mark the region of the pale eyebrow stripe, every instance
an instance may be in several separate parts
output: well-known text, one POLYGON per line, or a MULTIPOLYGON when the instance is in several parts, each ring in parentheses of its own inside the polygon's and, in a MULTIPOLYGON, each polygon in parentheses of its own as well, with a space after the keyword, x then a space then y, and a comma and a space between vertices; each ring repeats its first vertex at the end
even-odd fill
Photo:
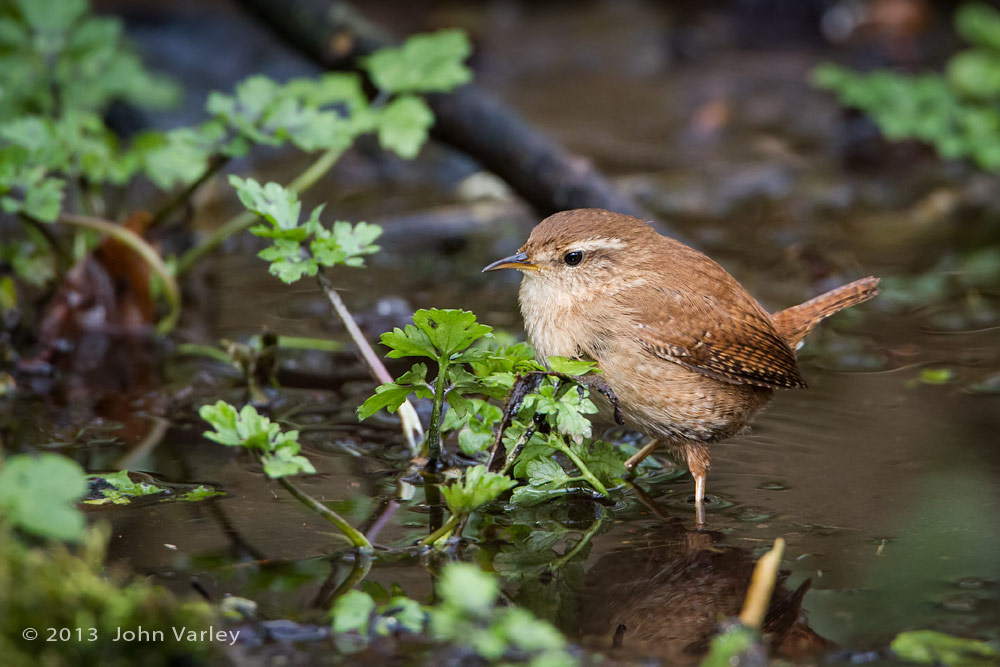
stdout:
POLYGON ((619 238, 597 238, 590 239, 573 244, 569 249, 572 251, 584 251, 602 249, 619 249, 625 247, 625 242, 619 238))

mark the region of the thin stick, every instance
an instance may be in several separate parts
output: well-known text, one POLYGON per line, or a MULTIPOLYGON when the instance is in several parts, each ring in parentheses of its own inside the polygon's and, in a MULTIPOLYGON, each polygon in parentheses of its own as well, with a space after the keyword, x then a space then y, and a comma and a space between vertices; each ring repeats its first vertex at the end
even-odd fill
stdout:
POLYGON ((156 416, 151 417, 152 426, 139 444, 121 458, 114 464, 116 469, 123 470, 133 469, 138 461, 152 452, 162 441, 172 424, 169 420, 156 416))
POLYGON ((760 558, 756 564, 739 619, 744 626, 759 630, 762 626, 777 578, 785 545, 784 539, 779 537, 775 540, 774 547, 760 558))
POLYGON ((194 193, 228 163, 229 157, 217 154, 210 157, 205 170, 197 179, 171 197, 154 215, 150 223, 150 227, 154 227, 160 224, 175 210, 190 199, 194 193))
MULTIPOLYGON (((389 383, 394 380, 386 368, 365 338, 353 317, 324 272, 320 270, 317 274, 317 278, 321 287, 327 296, 375 378, 380 383, 389 383)), ((415 455, 418 450, 417 439, 423 437, 423 429, 418 415, 410 402, 406 400, 399 408, 397 412, 399 416, 402 430, 411 450, 415 455)))

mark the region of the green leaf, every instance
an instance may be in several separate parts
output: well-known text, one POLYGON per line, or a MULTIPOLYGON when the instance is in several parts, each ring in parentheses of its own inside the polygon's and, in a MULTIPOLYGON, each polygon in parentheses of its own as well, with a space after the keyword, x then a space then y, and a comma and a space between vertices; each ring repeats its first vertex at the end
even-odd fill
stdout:
POLYGON ((332 629, 334 633, 358 632, 363 635, 367 634, 370 621, 376 605, 371 596, 353 588, 337 598, 333 605, 331 613, 332 619, 332 629))
POLYGON ((381 342, 391 349, 387 357, 394 358, 413 356, 425 356, 436 360, 449 358, 467 348, 477 340, 490 334, 492 327, 477 323, 475 313, 459 310, 422 309, 415 312, 413 316, 414 324, 382 334, 381 342))
POLYGON ((969 2, 961 5, 957 10, 954 17, 955 27, 959 35, 972 44, 991 49, 1000 51, 1000 14, 997 10, 983 2, 969 2))
POLYGON ((709 652, 701 663, 701 667, 729 667, 742 664, 755 664, 759 662, 766 662, 766 650, 760 646, 760 637, 754 630, 738 623, 729 623, 727 628, 711 639, 709 652), (760 656, 748 657, 750 652, 756 652, 760 656))
POLYGON ((265 218, 272 226, 261 225, 251 228, 251 232, 258 236, 272 239, 272 245, 258 253, 259 257, 271 263, 270 272, 286 283, 295 282, 305 275, 314 276, 321 265, 330 267, 339 264, 356 267, 363 265, 363 256, 377 252, 379 248, 373 242, 381 233, 381 226, 361 222, 352 226, 349 222, 337 221, 329 231, 323 227, 319 219, 324 206, 315 207, 306 223, 300 225, 301 203, 296 193, 272 182, 262 186, 253 179, 245 179, 232 175, 229 181, 236 189, 242 202, 247 209, 265 218))
POLYGON ((457 30, 442 30, 434 33, 413 36, 398 48, 384 48, 363 59, 362 64, 378 88, 391 93, 424 92, 445 92, 470 81, 473 73, 462 63, 471 52, 471 46, 464 32, 457 30))
POLYGON ((492 331, 492 327, 477 323, 475 314, 469 311, 453 309, 421 309, 414 313, 413 320, 416 326, 424 332, 441 357, 447 358, 469 347, 474 342, 492 331))
POLYGON ((424 101, 412 95, 405 95, 397 98, 385 106, 377 116, 378 141, 382 148, 393 151, 406 160, 415 158, 426 141, 430 129, 434 122, 434 114, 424 101))
POLYGON ((468 563, 456 562, 447 564, 443 569, 436 590, 443 604, 460 611, 472 617, 481 617, 487 615, 492 609, 498 597, 500 588, 496 578, 485 573, 476 566, 468 563))
POLYGON ((111 485, 114 489, 100 489, 102 496, 115 504, 129 504, 132 498, 163 493, 165 489, 149 483, 132 481, 127 470, 122 470, 115 473, 98 474, 88 476, 88 479, 102 479, 111 485))
POLYGON ((36 31, 43 33, 61 32, 68 29, 85 14, 88 8, 86 0, 14 0, 14 1, 28 25, 36 31))
MULTIPOLYGON (((547 650, 561 650, 566 647, 567 641, 551 624, 540 620, 528 610, 520 607, 509 607, 503 611, 498 624, 498 629, 507 639, 511 643, 521 649, 530 653, 547 650)), ((574 660, 569 664, 575 664, 574 660)))
POLYGON ((447 486, 441 486, 441 493, 452 513, 458 515, 465 515, 494 500, 505 491, 516 485, 516 481, 502 474, 488 472, 485 466, 478 465, 466 469, 462 480, 447 486))
POLYGON ((443 432, 459 429, 458 439, 460 447, 465 454, 472 456, 484 450, 494 442, 494 427, 501 420, 503 412, 501 408, 483 399, 462 397, 453 389, 448 398, 451 408, 446 414, 442 428, 443 432))
POLYGON ((530 460, 525 463, 524 472, 528 479, 530 484, 536 486, 540 486, 549 483, 556 483, 560 485, 570 482, 571 478, 566 473, 558 462, 551 458, 538 459, 530 460))
POLYGON ((368 103, 360 76, 355 73, 335 73, 329 72, 317 77, 299 78, 288 81, 285 85, 284 93, 301 100, 303 104, 313 107, 322 107, 334 104, 344 104, 350 112, 354 112, 364 108, 368 103))
POLYGON ((947 74, 948 80, 956 91, 967 97, 982 100, 990 100, 1000 95, 1000 52, 996 52, 981 50, 966 50, 953 55, 947 66, 947 74))
POLYGON ((82 536, 85 523, 83 516, 72 504, 85 493, 87 487, 86 478, 79 464, 61 456, 47 453, 38 456, 18 455, 8 458, 0 470, 0 510, 12 524, 25 531, 42 537, 71 541, 78 541, 82 536))
POLYGON ((438 353, 427 334, 413 325, 406 325, 404 329, 396 327, 390 332, 383 333, 380 337, 381 343, 391 349, 387 356, 393 358, 416 356, 423 356, 438 360, 438 353))
POLYGON ((948 368, 925 368, 920 370, 919 377, 920 382, 927 384, 945 384, 951 381, 955 378, 955 374, 953 370, 948 368))
POLYGON ((604 441, 574 443, 570 445, 570 449, 580 458, 587 467, 602 483, 609 485, 624 477, 627 471, 625 467, 624 462, 612 444, 604 441))
MULTIPOLYGON (((359 422, 367 419, 379 411, 384 409, 393 414, 407 398, 411 394, 419 398, 433 398, 433 392, 426 385, 416 384, 403 384, 408 373, 400 377, 395 383, 386 383, 378 387, 375 394, 364 401, 357 411, 359 422)), ((426 365, 419 364, 415 366, 423 366, 423 373, 426 374, 426 365)))
POLYGON ((537 392, 526 397, 519 413, 519 419, 525 420, 536 413, 546 415, 550 424, 560 432, 578 439, 591 436, 591 423, 584 415, 597 413, 597 407, 587 398, 588 392, 583 386, 571 387, 560 394, 554 381, 550 378, 541 386, 537 392))
POLYGON ((942 665, 949 667, 972 667, 978 665, 995 665, 1000 659, 1000 649, 986 642, 955 637, 943 633, 927 630, 920 630, 900 633, 891 643, 891 650, 903 661, 925 664, 942 665))
POLYGON ((312 474, 316 470, 304 456, 299 455, 298 431, 282 432, 278 424, 273 423, 266 417, 259 415, 252 405, 245 405, 238 413, 234 407, 221 400, 213 405, 202 405, 198 414, 216 430, 203 433, 205 437, 221 444, 231 446, 241 446, 259 454, 266 474, 272 478, 297 474, 301 472, 312 474))
POLYGON ((297 196, 293 191, 285 189, 278 183, 270 182, 263 186, 252 178, 243 179, 235 175, 229 175, 229 182, 235 188, 242 203, 249 210, 263 217, 280 230, 292 229, 298 226, 301 213, 301 204, 297 196))
POLYGON ((532 485, 526 485, 517 487, 513 492, 510 500, 512 504, 527 507, 538 505, 559 497, 572 493, 575 489, 556 483, 549 483, 538 486, 532 485))
POLYGON ((395 596, 378 609, 380 617, 376 620, 375 634, 382 636, 393 636, 401 633, 417 634, 423 632, 427 621, 427 613, 422 605, 412 599, 402 596, 395 596))
POLYGON ((177 497, 177 501, 192 502, 196 502, 225 495, 225 492, 204 485, 200 485, 195 488, 177 497))
POLYGON ((576 377, 592 372, 600 372, 596 362, 582 360, 570 359, 558 356, 551 356, 547 358, 549 366, 554 372, 576 377))
POLYGON ((165 133, 147 132, 140 135, 133 143, 132 156, 142 168, 146 176, 159 188, 168 189, 178 185, 192 183, 205 172, 210 157, 213 153, 222 150, 221 141, 224 137, 221 126, 214 123, 206 123, 196 128, 179 128, 165 133))
POLYGON ((279 449, 273 454, 266 454, 261 458, 265 474, 272 479, 304 473, 309 474, 315 474, 316 470, 309 460, 305 457, 297 454, 300 448, 297 441, 293 447, 286 447, 279 449))
POLYGON ((319 264, 328 267, 340 264, 357 267, 363 265, 363 255, 378 253, 379 247, 372 242, 382 234, 381 226, 360 222, 353 226, 349 222, 337 221, 329 231, 316 224, 310 228, 315 237, 310 246, 310 252, 319 264))

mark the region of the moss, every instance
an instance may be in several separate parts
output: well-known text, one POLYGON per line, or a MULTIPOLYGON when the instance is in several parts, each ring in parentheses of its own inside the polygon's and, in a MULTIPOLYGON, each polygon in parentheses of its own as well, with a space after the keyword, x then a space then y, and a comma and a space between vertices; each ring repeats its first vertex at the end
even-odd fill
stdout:
POLYGON ((72 550, 57 542, 31 547, 15 537, 10 528, 0 523, 0 653, 6 666, 39 665, 50 667, 90 664, 112 667, 141 664, 145 667, 182 664, 195 665, 206 663, 218 649, 210 642, 176 641, 173 629, 203 630, 217 620, 210 606, 202 601, 187 602, 179 600, 167 590, 144 581, 125 581, 122 575, 105 572, 103 563, 109 530, 105 525, 88 529, 82 545, 72 550), (142 630, 163 632, 155 641, 114 641, 120 630, 136 630, 141 626, 142 630), (54 634, 51 629, 69 629, 71 639, 48 641, 54 634), (31 641, 22 637, 27 628, 37 630, 38 637, 31 641))

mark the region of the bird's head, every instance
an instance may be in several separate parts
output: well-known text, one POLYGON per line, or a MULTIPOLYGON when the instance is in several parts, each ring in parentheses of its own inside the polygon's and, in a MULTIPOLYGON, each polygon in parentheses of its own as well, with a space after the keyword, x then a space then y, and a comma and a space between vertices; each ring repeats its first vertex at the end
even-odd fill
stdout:
POLYGON ((575 298, 588 298, 601 291, 604 287, 628 279, 629 272, 642 270, 644 264, 643 257, 652 250, 651 244, 660 236, 647 224, 636 218, 600 209, 578 209, 557 213, 540 222, 516 254, 498 260, 486 266, 483 272, 501 269, 516 269, 522 272, 526 283, 536 281, 575 298))

